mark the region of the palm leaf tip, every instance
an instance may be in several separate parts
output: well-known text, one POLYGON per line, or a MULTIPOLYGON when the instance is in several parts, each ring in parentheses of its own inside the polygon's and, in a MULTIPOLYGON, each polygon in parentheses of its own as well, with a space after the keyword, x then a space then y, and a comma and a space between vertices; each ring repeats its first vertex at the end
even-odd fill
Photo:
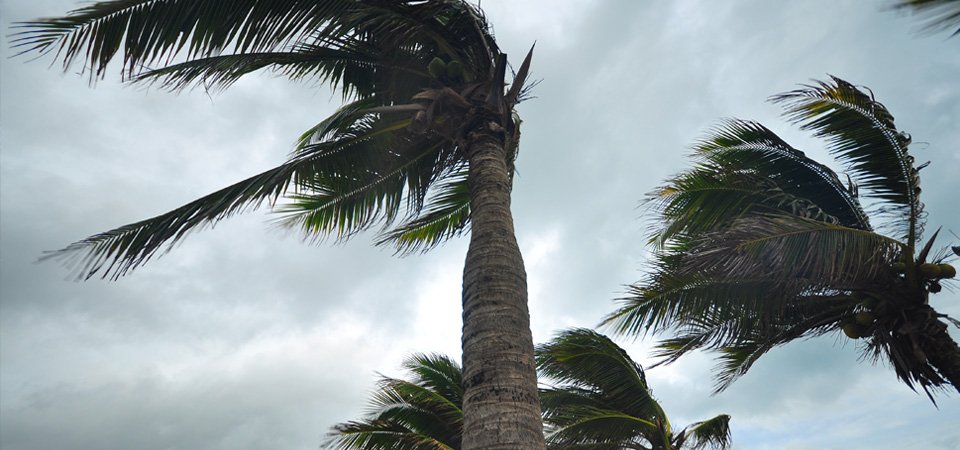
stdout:
POLYGON ((846 165, 849 174, 866 196, 877 199, 880 203, 873 212, 887 220, 891 228, 910 244, 916 241, 922 233, 922 204, 919 198, 920 193, 918 171, 908 150, 911 140, 910 136, 897 130, 893 117, 884 105, 874 99, 872 92, 865 92, 845 80, 832 76, 830 81, 823 81, 771 97, 772 102, 784 105, 787 118, 826 140, 830 151, 840 162, 846 165))
POLYGON ((730 426, 729 425, 731 417, 729 415, 723 414, 707 420, 693 424, 686 429, 684 433, 687 437, 687 441, 690 445, 689 448, 694 449, 712 448, 717 449, 728 449, 732 443, 730 426))
POLYGON ((915 15, 920 17, 923 22, 921 26, 921 31, 929 34, 950 30, 956 27, 949 37, 955 37, 960 35, 960 1, 954 0, 898 0, 892 8, 899 11, 908 11, 915 15))

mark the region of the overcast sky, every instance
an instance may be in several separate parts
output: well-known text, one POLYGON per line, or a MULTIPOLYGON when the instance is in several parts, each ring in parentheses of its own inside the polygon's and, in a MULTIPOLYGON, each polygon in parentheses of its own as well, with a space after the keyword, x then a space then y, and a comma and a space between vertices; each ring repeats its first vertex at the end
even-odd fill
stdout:
MULTIPOLYGON (((273 225, 268 211, 253 212, 191 236, 172 252, 117 282, 73 282, 57 264, 34 264, 40 254, 86 236, 160 213, 282 162, 299 134, 335 110, 337 97, 325 86, 294 84, 267 74, 250 76, 226 92, 210 97, 200 89, 178 95, 121 84, 116 70, 92 89, 84 77, 49 67, 51 60, 16 59, 3 41, 0 153, 0 358, 0 447, 7 449, 315 449, 332 424, 360 417, 378 372, 397 376, 399 362, 412 351, 459 355, 461 273, 467 239, 456 240, 426 255, 397 258, 363 235, 344 245, 312 245, 273 225)), ((541 343, 566 326, 595 326, 628 284, 640 278, 647 255, 643 236, 646 214, 638 202, 666 177, 686 168, 689 145, 722 117, 757 119, 815 158, 825 157, 822 145, 785 123, 766 97, 831 73, 871 89, 913 136, 916 160, 933 162, 922 173, 929 231, 941 226, 960 235, 960 185, 960 38, 917 35, 917 21, 882 9, 889 2, 860 0, 748 1, 535 1, 483 0, 499 41, 516 64, 534 41, 533 77, 543 80, 520 111, 524 120, 513 211, 528 274, 534 339, 541 343)), ((729 412, 735 449, 960 449, 958 395, 941 396, 939 409, 897 381, 891 367, 859 360, 856 344, 837 333, 774 350, 726 392, 712 397, 711 356, 697 354, 647 372, 652 389, 677 426, 729 412)), ((12 21, 62 14, 82 3, 71 0, 1 0, 0 17, 5 31, 12 21)), ((930 300, 936 309, 960 318, 960 296, 955 284, 930 300)), ((618 340, 639 362, 649 364, 650 341, 618 340)), ((942 245, 959 240, 945 231, 942 245)))

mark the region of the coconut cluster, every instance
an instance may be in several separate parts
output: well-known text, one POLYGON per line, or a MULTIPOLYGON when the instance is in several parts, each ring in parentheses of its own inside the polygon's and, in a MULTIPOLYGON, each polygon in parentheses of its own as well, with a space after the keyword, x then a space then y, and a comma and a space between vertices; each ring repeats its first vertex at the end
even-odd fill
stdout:
POLYGON ((925 263, 917 266, 917 271, 922 278, 926 280, 929 280, 927 288, 929 292, 934 293, 940 292, 942 288, 938 280, 945 279, 954 278, 958 272, 956 270, 952 265, 943 263, 925 263))
POLYGON ((852 339, 857 339, 869 336, 873 333, 876 320, 875 314, 867 310, 856 312, 856 313, 847 318, 841 326, 842 330, 846 336, 852 339))
POLYGON ((460 61, 454 60, 447 62, 439 57, 434 57, 428 65, 427 69, 431 76, 439 80, 445 84, 451 84, 459 82, 464 79, 464 69, 463 65, 460 61))

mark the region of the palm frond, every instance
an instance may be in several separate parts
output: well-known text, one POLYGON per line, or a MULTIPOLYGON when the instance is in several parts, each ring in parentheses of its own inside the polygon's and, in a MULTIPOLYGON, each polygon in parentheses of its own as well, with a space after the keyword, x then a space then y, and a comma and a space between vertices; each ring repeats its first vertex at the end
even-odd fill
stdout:
POLYGON ((566 409, 569 420, 552 419, 550 431, 546 438, 549 443, 559 448, 565 448, 581 445, 592 444, 611 445, 615 448, 624 448, 624 444, 636 442, 650 442, 649 437, 655 442, 659 441, 659 430, 656 422, 633 416, 616 410, 574 407, 566 409))
POLYGON ((882 206, 876 213, 887 220, 902 239, 911 248, 922 233, 921 213, 923 206, 919 199, 920 193, 918 171, 914 165, 914 158, 907 153, 911 137, 897 130, 894 119, 885 106, 874 99, 872 95, 837 77, 831 77, 832 83, 823 81, 771 97, 771 101, 784 105, 789 119, 827 141, 831 154, 847 166, 850 174, 867 196, 882 201, 882 206))
POLYGON ((209 56, 150 70, 137 75, 133 80, 138 82, 157 83, 164 88, 175 91, 184 89, 194 85, 201 85, 208 91, 228 88, 243 76, 265 68, 294 80, 312 78, 321 83, 328 82, 334 86, 345 80, 350 92, 357 91, 364 93, 372 89, 375 73, 384 62, 383 58, 354 51, 321 47, 301 46, 305 48, 288 51, 248 53, 209 56))
MULTIPOLYGON (((541 395, 548 444, 552 449, 592 448, 605 449, 670 448, 672 442, 680 449, 685 438, 683 434, 674 435, 668 417, 650 392, 642 370, 625 351, 603 335, 587 329, 572 329, 563 332, 551 341, 537 348, 536 359, 541 374, 558 382, 558 386, 542 390, 541 395)), ((718 449, 729 443, 729 427, 725 428, 721 416, 691 427, 696 436, 692 442, 696 445, 717 444, 718 449)))
POLYGON ((345 99, 354 93, 366 96, 377 94, 406 99, 414 92, 406 92, 411 86, 419 88, 430 81, 425 65, 438 54, 462 62, 467 80, 488 79, 491 63, 499 53, 485 19, 478 9, 465 2, 430 2, 379 0, 359 2, 348 0, 238 0, 225 7, 221 2, 210 0, 105 0, 73 11, 66 16, 18 23, 13 45, 24 53, 55 54, 66 70, 77 62, 83 62, 92 79, 104 76, 109 62, 122 53, 124 77, 142 81, 158 81, 169 89, 182 89, 197 82, 209 88, 225 88, 243 75, 269 66, 292 79, 311 77, 341 88, 345 99), (419 82, 402 81, 414 77, 419 82))
POLYGON ((784 193, 807 200, 828 215, 846 226, 867 230, 871 229, 868 219, 851 188, 843 186, 837 174, 827 167, 809 158, 802 152, 792 147, 770 130, 757 122, 732 119, 720 125, 694 147, 697 156, 703 159, 715 171, 751 174, 768 180, 776 185, 784 193))
POLYGON ((371 399, 369 411, 364 419, 334 425, 324 446, 345 450, 455 450, 459 448, 462 431, 462 370, 456 362, 446 356, 417 354, 409 357, 403 362, 403 366, 412 376, 410 380, 383 377, 371 399))
POLYGON ((663 415, 659 405, 650 395, 642 368, 636 363, 618 346, 605 336, 588 329, 574 329, 561 332, 554 340, 536 347, 536 363, 541 374, 569 386, 584 388, 603 393, 606 408, 616 408, 621 411, 641 417, 652 415, 663 415))
POLYGON ((956 27, 949 37, 955 37, 960 35, 960 1, 956 0, 899 0, 892 8, 900 10, 910 10, 918 16, 924 17, 925 22, 922 26, 923 31, 933 33, 952 29, 956 27))
POLYGON ((293 201, 280 208, 281 223, 286 226, 302 229, 306 235, 319 239, 333 235, 340 241, 378 224, 387 229, 396 220, 405 206, 413 214, 420 214, 431 184, 443 178, 452 162, 446 140, 417 137, 409 140, 395 134, 385 134, 372 139, 354 142, 347 160, 334 171, 326 173, 316 173, 311 177, 297 182, 306 193, 290 196, 293 201))
POLYGON ((162 249, 171 249, 186 235, 232 215, 262 206, 264 202, 272 204, 299 178, 310 176, 322 161, 322 152, 311 152, 302 154, 273 169, 266 171, 191 202, 161 215, 91 236, 59 250, 48 252, 40 259, 57 259, 77 268, 79 279, 88 279, 99 274, 103 278, 117 279, 148 261, 162 249))
POLYGON ((725 415, 719 415, 710 419, 692 424, 683 432, 687 436, 688 448, 695 450, 707 448, 722 449, 726 449, 730 447, 731 443, 731 436, 729 424, 730 416, 725 415))
POLYGON ((728 229, 705 235, 697 248, 684 261, 686 271, 693 273, 721 274, 725 277, 742 278, 754 277, 791 283, 795 280, 807 280, 811 283, 829 288, 837 288, 854 285, 888 275, 892 264, 906 252, 902 243, 879 234, 785 214, 746 216, 733 222, 728 229))
POLYGON ((405 254, 420 251, 427 251, 452 238, 461 235, 469 230, 470 209, 469 205, 470 197, 466 175, 450 179, 436 188, 437 193, 427 200, 423 213, 401 224, 378 236, 376 245, 393 245, 398 253, 405 254))
POLYGON ((859 301, 849 296, 812 295, 796 297, 788 301, 776 302, 781 307, 778 315, 771 317, 748 310, 739 313, 727 311, 709 311, 697 317, 687 317, 675 324, 677 332, 674 337, 658 342, 655 357, 664 358, 656 364, 668 364, 687 353, 701 348, 719 351, 718 366, 715 376, 716 383, 714 393, 719 393, 731 385, 736 379, 745 374, 760 357, 775 347, 800 338, 818 336, 839 329, 841 320, 852 312, 859 301))
POLYGON ((16 23, 16 27, 23 29, 13 41, 14 46, 22 48, 23 52, 56 53, 66 69, 79 59, 90 64, 92 72, 100 77, 117 52, 123 52, 124 71, 131 77, 156 62, 170 61, 180 54, 189 59, 216 55, 228 49, 234 53, 259 52, 281 48, 302 38, 331 20, 335 20, 355 8, 355 2, 344 0, 328 0, 319 2, 310 0, 236 0, 227 5, 215 0, 123 0, 119 1, 101 1, 73 11, 64 17, 16 23))

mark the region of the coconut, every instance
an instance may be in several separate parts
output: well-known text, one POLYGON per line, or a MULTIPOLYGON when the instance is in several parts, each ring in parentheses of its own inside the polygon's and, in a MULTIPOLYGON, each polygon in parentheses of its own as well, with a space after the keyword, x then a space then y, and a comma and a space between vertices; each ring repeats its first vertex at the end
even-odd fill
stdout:
POLYGON ((463 72, 463 66, 461 62, 456 60, 454 60, 447 63, 445 70, 447 77, 453 80, 458 80, 462 78, 463 72))
POLYGON ((942 289, 942 287, 939 282, 935 281, 934 281, 929 285, 928 290, 930 293, 939 293, 942 289))
POLYGON ((936 278, 941 275, 941 269, 940 265, 931 263, 925 263, 918 266, 919 273, 925 278, 930 279, 936 278))
POLYGON ((863 337, 862 331, 862 327, 856 323, 852 322, 841 325, 841 328, 844 334, 848 337, 852 339, 857 339, 863 337))
POLYGON ((446 64, 442 58, 438 57, 434 57, 428 65, 428 73, 435 78, 440 78, 446 74, 446 64))
POLYGON ((940 278, 954 278, 957 273, 956 268, 949 264, 939 264, 940 272, 940 278))
POLYGON ((859 325, 865 326, 869 326, 873 324, 876 319, 874 314, 868 311, 861 311, 854 314, 854 322, 859 325))
POLYGON ((906 268, 906 264, 902 262, 897 262, 892 265, 892 269, 897 273, 901 273, 905 272, 906 268))
POLYGON ((879 302, 876 298, 865 296, 860 303, 861 306, 869 310, 875 309, 879 302))

